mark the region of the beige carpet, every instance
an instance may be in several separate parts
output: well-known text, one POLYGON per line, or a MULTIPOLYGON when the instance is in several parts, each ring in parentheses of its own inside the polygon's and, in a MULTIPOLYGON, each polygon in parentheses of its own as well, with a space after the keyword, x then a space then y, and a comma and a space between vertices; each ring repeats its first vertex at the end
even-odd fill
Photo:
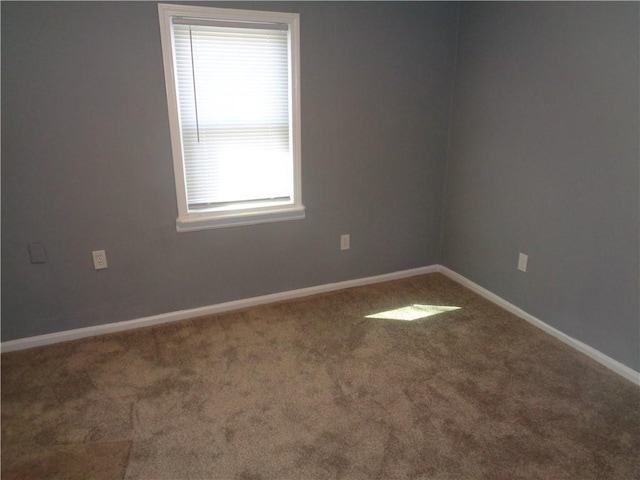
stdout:
POLYGON ((2 355, 2 479, 264 479, 636 479, 640 470, 640 388, 437 273, 161 326, 2 355), (450 306, 459 308, 412 321, 370 318, 366 316, 413 305, 450 306))

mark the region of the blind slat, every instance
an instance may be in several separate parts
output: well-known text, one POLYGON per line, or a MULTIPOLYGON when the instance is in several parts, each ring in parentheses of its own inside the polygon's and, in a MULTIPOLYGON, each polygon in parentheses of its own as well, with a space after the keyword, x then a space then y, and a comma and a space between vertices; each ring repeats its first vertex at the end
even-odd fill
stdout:
POLYGON ((174 17, 172 20, 173 25, 200 26, 209 26, 223 28, 246 28, 266 30, 273 30, 288 31, 288 25, 279 23, 257 22, 245 22, 229 20, 205 19, 200 19, 184 17, 174 17))

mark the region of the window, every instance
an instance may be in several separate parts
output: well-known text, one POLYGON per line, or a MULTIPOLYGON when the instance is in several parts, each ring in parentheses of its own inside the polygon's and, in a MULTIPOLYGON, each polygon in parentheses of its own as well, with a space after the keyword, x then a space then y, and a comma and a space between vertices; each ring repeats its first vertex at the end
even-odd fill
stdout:
POLYGON ((299 75, 299 14, 159 4, 159 13, 178 208, 177 231, 185 231, 305 218, 304 207, 301 201, 299 75))

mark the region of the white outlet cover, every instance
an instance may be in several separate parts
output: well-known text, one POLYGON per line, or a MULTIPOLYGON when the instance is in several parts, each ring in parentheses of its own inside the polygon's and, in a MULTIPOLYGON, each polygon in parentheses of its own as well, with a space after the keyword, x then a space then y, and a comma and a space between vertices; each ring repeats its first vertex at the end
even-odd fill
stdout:
POLYGON ((518 270, 525 272, 527 271, 528 257, 528 255, 521 253, 519 253, 518 266, 518 270))
POLYGON ((95 271, 96 270, 104 269, 108 268, 107 259, 105 250, 101 250, 99 251, 92 251, 93 261, 95 271))
POLYGON ((340 240, 340 244, 341 250, 346 250, 350 249, 350 235, 348 234, 342 234, 340 240))

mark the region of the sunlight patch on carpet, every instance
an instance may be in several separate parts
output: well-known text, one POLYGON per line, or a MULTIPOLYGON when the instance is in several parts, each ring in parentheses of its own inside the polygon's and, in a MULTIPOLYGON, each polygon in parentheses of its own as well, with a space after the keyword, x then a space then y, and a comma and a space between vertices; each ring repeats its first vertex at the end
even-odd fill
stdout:
POLYGON ((374 314, 368 315, 364 318, 385 319, 407 321, 412 321, 451 311, 460 309, 460 307, 452 306, 422 305, 418 304, 414 304, 409 306, 374 314))

